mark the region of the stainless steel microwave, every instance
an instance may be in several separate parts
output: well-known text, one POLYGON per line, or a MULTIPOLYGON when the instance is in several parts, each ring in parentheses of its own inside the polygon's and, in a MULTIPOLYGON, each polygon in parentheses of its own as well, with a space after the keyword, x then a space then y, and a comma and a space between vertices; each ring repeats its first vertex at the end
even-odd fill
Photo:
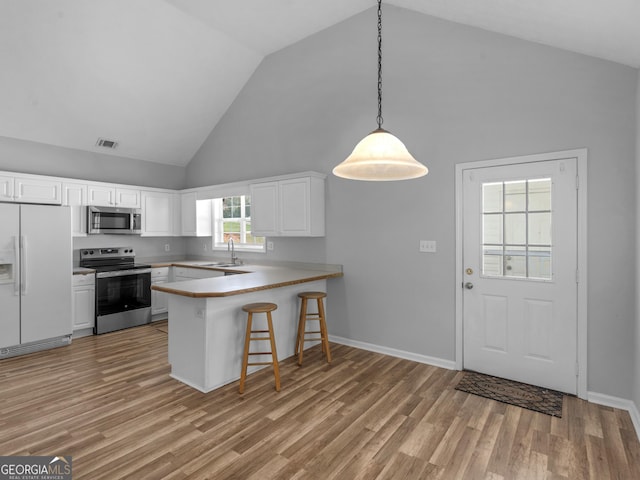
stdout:
POLYGON ((141 209, 130 208, 104 207, 89 206, 87 209, 88 215, 88 234, 141 234, 141 222, 142 220, 141 209))

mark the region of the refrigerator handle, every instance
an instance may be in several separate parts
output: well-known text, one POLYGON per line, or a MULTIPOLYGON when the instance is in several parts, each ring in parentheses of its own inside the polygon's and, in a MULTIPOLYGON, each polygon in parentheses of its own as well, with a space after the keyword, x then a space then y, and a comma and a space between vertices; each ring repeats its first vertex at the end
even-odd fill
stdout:
POLYGON ((16 235, 14 238, 14 262, 13 266, 14 286, 14 295, 20 295, 20 274, 19 263, 16 261, 18 257, 17 257, 20 250, 19 247, 19 237, 16 235))
POLYGON ((21 292, 23 296, 27 294, 27 242, 26 236, 22 235, 21 238, 22 247, 21 250, 21 281, 22 287, 21 292))

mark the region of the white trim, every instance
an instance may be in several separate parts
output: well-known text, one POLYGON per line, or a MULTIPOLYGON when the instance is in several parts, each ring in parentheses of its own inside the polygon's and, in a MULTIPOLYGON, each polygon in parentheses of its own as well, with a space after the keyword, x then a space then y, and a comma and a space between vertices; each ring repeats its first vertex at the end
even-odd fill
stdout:
POLYGON ((588 401, 597 404, 628 411, 635 429, 636 434, 640 441, 640 413, 637 406, 633 401, 595 392, 588 391, 587 396, 588 401))
POLYGON ((450 370, 455 370, 456 366, 454 361, 414 353, 383 346, 358 341, 338 336, 329 335, 329 340, 332 342, 386 355, 413 361, 438 367, 450 370))
POLYGON ((456 238, 455 311, 455 328, 456 332, 455 351, 455 368, 461 370, 463 366, 463 338, 462 334, 463 318, 461 287, 463 280, 462 236, 463 212, 463 190, 462 183, 463 171, 467 169, 509 165, 554 160, 565 158, 576 158, 579 183, 577 194, 578 211, 577 226, 578 241, 577 250, 577 261, 579 272, 579 280, 577 290, 577 320, 578 324, 577 341, 577 361, 578 365, 577 380, 577 394, 579 398, 587 398, 587 298, 587 149, 583 148, 571 150, 497 159, 460 163, 455 165, 455 216, 456 238))

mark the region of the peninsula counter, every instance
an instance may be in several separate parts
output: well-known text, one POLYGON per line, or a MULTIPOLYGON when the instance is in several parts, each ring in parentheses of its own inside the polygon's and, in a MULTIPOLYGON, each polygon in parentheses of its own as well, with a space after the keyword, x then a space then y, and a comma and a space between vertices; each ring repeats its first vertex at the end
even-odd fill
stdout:
MULTIPOLYGON (((282 360, 294 354, 298 315, 298 293, 311 290, 326 291, 326 280, 343 276, 340 266, 318 269, 253 265, 243 265, 229 268, 213 268, 233 274, 218 277, 152 285, 152 289, 169 294, 168 309, 168 352, 172 377, 205 393, 239 379, 243 352, 246 323, 246 314, 240 309, 245 304, 259 302, 270 302, 278 304, 278 309, 272 313, 278 360, 282 360)), ((264 320, 263 315, 253 317, 256 328, 264 320)), ((250 367, 248 372, 256 371, 259 367, 250 367)), ((257 355, 253 360, 262 361, 257 355)))

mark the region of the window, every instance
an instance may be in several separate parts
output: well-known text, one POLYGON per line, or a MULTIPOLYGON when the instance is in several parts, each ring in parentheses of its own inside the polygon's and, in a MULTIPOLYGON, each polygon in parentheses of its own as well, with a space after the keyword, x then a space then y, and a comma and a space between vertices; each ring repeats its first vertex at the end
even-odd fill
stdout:
POLYGON ((239 195, 213 199, 214 232, 213 237, 213 244, 214 248, 227 248, 227 242, 233 238, 235 249, 238 250, 265 252, 265 238, 252 235, 251 230, 251 197, 248 195, 239 195))
POLYGON ((552 276, 552 216, 551 203, 552 183, 550 178, 543 178, 503 182, 483 183, 483 275, 495 277, 513 277, 550 280, 552 276))

